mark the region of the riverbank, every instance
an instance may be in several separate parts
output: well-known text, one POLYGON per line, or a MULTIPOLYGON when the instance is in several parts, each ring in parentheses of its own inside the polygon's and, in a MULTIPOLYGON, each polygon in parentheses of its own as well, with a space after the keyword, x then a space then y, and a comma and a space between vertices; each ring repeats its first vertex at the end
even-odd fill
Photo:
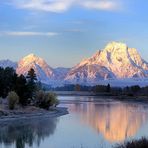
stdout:
POLYGON ((39 118, 52 118, 62 116, 68 114, 68 112, 67 108, 61 107, 52 107, 48 110, 41 109, 33 106, 28 106, 26 107, 13 110, 4 109, 0 109, 0 123, 4 123, 5 122, 23 119, 27 120, 39 118))

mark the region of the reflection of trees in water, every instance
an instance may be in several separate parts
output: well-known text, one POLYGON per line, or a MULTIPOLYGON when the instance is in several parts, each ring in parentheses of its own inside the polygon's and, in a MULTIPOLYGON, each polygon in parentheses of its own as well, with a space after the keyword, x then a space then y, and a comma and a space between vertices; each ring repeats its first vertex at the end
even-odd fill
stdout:
POLYGON ((143 105, 139 105, 133 104, 135 105, 120 103, 113 103, 111 102, 101 103, 88 102, 90 103, 77 104, 73 105, 72 104, 70 108, 72 112, 76 112, 78 113, 80 117, 82 122, 86 124, 86 123, 90 126, 94 128, 96 131, 101 133, 108 141, 115 142, 122 141, 129 137, 130 137, 134 136, 141 126, 146 123, 146 122, 148 118, 147 114, 142 111, 142 110, 146 110, 143 105))
POLYGON ((24 148, 26 144, 30 146, 32 146, 34 142, 35 143, 39 146, 41 141, 45 139, 44 138, 48 137, 53 134, 56 128, 56 127, 58 120, 57 118, 49 119, 42 119, 42 117, 39 121, 39 118, 37 121, 37 119, 30 121, 15 121, 10 123, 6 125, 1 125, 0 132, 0 144, 4 143, 4 144, 9 146, 10 145, 14 143, 16 143, 16 148, 24 148))

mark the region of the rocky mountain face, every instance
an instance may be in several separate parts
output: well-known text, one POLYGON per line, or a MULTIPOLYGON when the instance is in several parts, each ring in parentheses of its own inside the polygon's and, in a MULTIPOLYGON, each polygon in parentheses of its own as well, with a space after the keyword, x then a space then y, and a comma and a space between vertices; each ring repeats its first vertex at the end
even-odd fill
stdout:
POLYGON ((17 63, 13 62, 9 60, 4 60, 0 61, 0 67, 13 67, 19 75, 21 74, 26 75, 28 71, 32 68, 35 70, 38 80, 44 83, 54 85, 58 84, 59 85, 66 83, 72 83, 91 84, 96 83, 101 80, 115 80, 129 78, 148 78, 148 63, 144 60, 142 59, 140 55, 135 48, 130 48, 125 44, 117 42, 111 42, 102 50, 97 51, 93 56, 87 59, 83 60, 78 64, 72 68, 71 69, 67 68, 52 68, 41 58, 33 54, 31 54, 23 58, 17 63))
POLYGON ((70 81, 80 81, 84 80, 86 81, 90 81, 90 79, 95 82, 101 79, 120 79, 137 77, 141 78, 148 77, 148 63, 142 59, 137 50, 133 48, 129 48, 126 44, 114 42, 110 42, 104 49, 99 51, 94 55, 90 58, 84 60, 70 70, 65 79, 65 80, 70 81))
POLYGON ((83 65, 79 65, 75 67, 70 70, 65 78, 65 81, 68 81, 76 83, 91 83, 95 82, 99 80, 110 79, 115 78, 115 75, 110 71, 106 68, 106 67, 95 64, 90 64, 90 65, 85 64, 83 65))

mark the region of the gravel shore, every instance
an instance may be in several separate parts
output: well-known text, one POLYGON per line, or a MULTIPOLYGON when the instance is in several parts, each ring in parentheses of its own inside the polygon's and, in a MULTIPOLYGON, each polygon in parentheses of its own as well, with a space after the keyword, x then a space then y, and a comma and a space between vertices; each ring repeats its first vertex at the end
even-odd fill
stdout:
POLYGON ((67 108, 61 107, 53 107, 48 110, 46 110, 34 107, 28 107, 26 108, 25 108, 21 110, 12 110, 14 111, 8 110, 0 110, 0 123, 8 122, 11 121, 24 119, 26 120, 40 118, 52 118, 57 117, 68 114, 68 112, 67 108))

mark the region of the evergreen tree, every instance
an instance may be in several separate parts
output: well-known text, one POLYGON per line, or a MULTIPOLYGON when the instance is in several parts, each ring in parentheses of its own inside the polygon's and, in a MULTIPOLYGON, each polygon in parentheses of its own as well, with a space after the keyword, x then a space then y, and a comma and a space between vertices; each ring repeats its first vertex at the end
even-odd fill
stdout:
POLYGON ((0 97, 4 96, 3 95, 4 89, 4 70, 1 66, 0 69, 0 97))
POLYGON ((22 75, 18 76, 20 77, 17 77, 15 88, 15 90, 20 98, 19 103, 24 106, 25 105, 27 105, 29 96, 28 94, 28 90, 26 78, 22 75))
POLYGON ((107 90, 105 91, 110 92, 111 90, 110 84, 109 83, 107 86, 107 90))
POLYGON ((27 78, 26 76, 27 80, 28 93, 28 97, 32 99, 34 95, 35 91, 37 87, 36 83, 37 79, 35 72, 33 68, 32 68, 28 71, 27 78))
POLYGON ((35 83, 35 82, 37 79, 35 72, 35 71, 32 67, 28 72, 27 77, 25 78, 29 79, 27 80, 33 83, 35 83))
POLYGON ((9 67, 4 68, 6 69, 2 68, 0 68, 0 96, 4 98, 9 94, 7 93, 11 91, 14 90, 15 84, 17 77, 17 75, 14 69, 9 67))

